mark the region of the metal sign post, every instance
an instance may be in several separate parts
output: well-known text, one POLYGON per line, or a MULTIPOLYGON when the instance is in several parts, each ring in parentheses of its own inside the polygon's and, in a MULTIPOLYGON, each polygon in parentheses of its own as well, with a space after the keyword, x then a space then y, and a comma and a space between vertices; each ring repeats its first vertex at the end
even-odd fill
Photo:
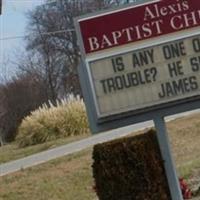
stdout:
POLYGON ((157 134, 157 138, 159 143, 160 150, 161 152, 162 158, 164 161, 165 172, 167 177, 169 187, 171 195, 172 200, 183 200, 182 193, 180 189, 180 185, 178 180, 174 163, 170 149, 170 147, 168 135, 166 128, 164 117, 157 116, 159 117, 155 118, 154 117, 154 122, 157 134))
POLYGON ((2 0, 0 0, 0 16, 2 13, 2 0))

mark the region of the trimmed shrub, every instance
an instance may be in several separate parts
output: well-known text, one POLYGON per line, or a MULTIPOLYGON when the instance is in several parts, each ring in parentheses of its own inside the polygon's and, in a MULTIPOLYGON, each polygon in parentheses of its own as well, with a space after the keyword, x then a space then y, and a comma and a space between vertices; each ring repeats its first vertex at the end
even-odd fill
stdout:
POLYGON ((85 107, 83 100, 78 97, 71 96, 66 100, 62 101, 55 106, 50 103, 50 107, 44 105, 36 111, 32 112, 30 116, 26 117, 22 122, 18 130, 18 135, 17 140, 20 147, 23 147, 36 144, 42 143, 59 138, 61 138, 89 133, 89 130, 85 107))
POLYGON ((154 130, 151 130, 144 134, 132 137, 119 139, 114 141, 102 144, 99 144, 94 147, 93 154, 94 163, 93 164, 93 175, 95 179, 96 184, 95 188, 98 196, 100 200, 167 200, 171 199, 164 170, 163 162, 160 153, 159 148, 154 130))

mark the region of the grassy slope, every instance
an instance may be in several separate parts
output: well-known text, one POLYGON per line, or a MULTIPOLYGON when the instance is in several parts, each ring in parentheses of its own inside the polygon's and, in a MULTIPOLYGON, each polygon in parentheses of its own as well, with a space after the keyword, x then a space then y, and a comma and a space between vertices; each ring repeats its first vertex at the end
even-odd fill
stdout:
POLYGON ((87 150, 77 154, 52 161, 42 165, 19 172, 15 173, 15 174, 3 177, 0 178, 0 200, 17 200, 21 199, 36 200, 34 199, 41 200, 95 200, 95 194, 92 189, 93 183, 91 168, 90 167, 92 162, 91 157, 91 150, 87 150))
MULTIPOLYGON (((16 200, 20 199, 39 200, 95 200, 95 194, 92 189, 93 185, 92 171, 91 169, 92 161, 91 154, 92 150, 91 149, 59 159, 16 173, 4 177, 0 177, 0 200, 16 200)), ((197 178, 200 177, 200 115, 196 115, 194 116, 182 119, 178 119, 168 124, 168 129, 172 146, 173 155, 180 175, 189 178, 193 177, 197 178)))
POLYGON ((197 114, 186 118, 178 119, 177 119, 173 121, 167 125, 170 138, 173 156, 177 167, 179 170, 180 175, 186 177, 190 175, 191 171, 190 169, 194 167, 195 168, 200 166, 200 118, 200 114, 197 114))

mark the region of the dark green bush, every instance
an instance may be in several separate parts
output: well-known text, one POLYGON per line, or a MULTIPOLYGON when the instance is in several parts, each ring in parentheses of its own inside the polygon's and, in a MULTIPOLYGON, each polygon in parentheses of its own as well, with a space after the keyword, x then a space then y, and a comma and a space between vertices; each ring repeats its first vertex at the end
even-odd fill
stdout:
POLYGON ((93 174, 95 179, 96 185, 96 191, 98 196, 100 200, 167 200, 171 199, 170 196, 166 178, 162 159, 160 153, 154 129, 144 134, 132 137, 120 139, 110 142, 102 144, 99 144, 94 147, 93 156, 94 161, 93 166, 93 174))

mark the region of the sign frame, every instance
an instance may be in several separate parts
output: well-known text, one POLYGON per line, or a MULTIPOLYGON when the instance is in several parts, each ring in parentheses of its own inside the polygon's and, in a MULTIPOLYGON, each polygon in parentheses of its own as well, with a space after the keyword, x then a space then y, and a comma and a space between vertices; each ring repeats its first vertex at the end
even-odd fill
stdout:
POLYGON ((162 44, 194 36, 199 34, 199 26, 194 28, 184 30, 177 33, 172 33, 149 39, 142 41, 136 42, 127 47, 122 48, 122 50, 114 47, 114 52, 112 49, 107 51, 101 51, 97 53, 95 52, 88 55, 85 53, 83 41, 79 24, 79 20, 85 19, 89 19, 100 15, 104 15, 108 13, 117 12, 118 10, 132 8, 140 6, 147 5, 151 3, 156 3, 162 0, 145 0, 133 3, 128 5, 116 8, 85 15, 80 17, 74 18, 75 26, 80 47, 82 58, 81 64, 78 68, 81 85, 83 93, 85 99, 86 107, 90 123, 91 128, 93 133, 97 133, 103 131, 140 122, 150 120, 154 118, 154 112, 160 112, 163 116, 176 114, 177 113, 199 108, 199 106, 195 104, 200 98, 200 96, 193 98, 192 97, 186 100, 178 100, 178 102, 171 102, 163 104, 160 106, 156 106, 153 108, 141 109, 137 112, 131 111, 125 113, 121 113, 106 117, 100 118, 98 114, 97 103, 95 96, 94 85, 90 83, 92 83, 92 79, 89 67, 89 63, 96 60, 103 59, 107 57, 115 56, 119 54, 123 54, 132 51, 162 44))
POLYGON ((113 116, 110 118, 104 121, 98 122, 98 118, 96 113, 96 109, 93 97, 92 90, 89 80, 89 79, 84 62, 82 62, 79 66, 78 68, 81 86, 82 88, 83 94, 89 121, 90 127, 93 133, 97 133, 106 131, 118 128, 129 125, 151 120, 158 117, 159 116, 163 117, 189 111, 192 110, 199 109, 200 107, 200 102, 199 97, 188 102, 182 101, 184 102, 179 102, 179 104, 169 104, 162 107, 163 108, 150 109, 145 112, 138 113, 134 115, 131 112, 129 115, 125 114, 125 115, 122 114, 118 116, 113 116))
MULTIPOLYGON (((87 111, 92 113, 92 123, 96 123, 92 125, 93 129, 92 128, 93 132, 98 132, 99 127, 106 123, 107 124, 114 120, 118 120, 121 118, 127 118, 130 116, 135 116, 142 113, 146 114, 152 111, 156 111, 160 109, 169 109, 169 107, 175 107, 179 104, 183 104, 184 102, 188 103, 189 102, 195 101, 200 99, 200 96, 196 97, 192 97, 171 102, 146 108, 142 108, 135 111, 133 110, 122 113, 116 114, 112 114, 111 116, 101 117, 98 110, 98 105, 95 93, 94 85, 92 79, 90 68, 90 62, 96 61, 102 59, 113 56, 117 56, 118 54, 122 54, 130 52, 135 50, 142 49, 175 41, 194 36, 200 34, 200 31, 198 30, 199 26, 189 29, 181 31, 178 31, 178 33, 172 33, 165 35, 159 36, 151 39, 147 39, 143 41, 135 42, 137 43, 132 45, 121 49, 113 48, 105 52, 103 49, 103 51, 91 53, 88 55, 85 53, 83 41, 79 24, 79 20, 86 19, 86 20, 92 18, 96 16, 107 14, 123 9, 127 9, 131 7, 135 7, 140 6, 147 5, 150 3, 156 3, 161 1, 159 0, 147 0, 142 2, 133 3, 127 6, 123 6, 119 8, 116 8, 105 11, 101 11, 94 14, 91 14, 76 18, 75 21, 75 26, 81 51, 83 61, 80 68, 84 68, 84 70, 80 69, 81 73, 80 74, 80 79, 82 75, 84 80, 81 85, 86 85, 82 88, 87 88, 85 93, 86 93, 90 100, 88 104, 86 100, 87 110, 93 110, 91 111, 87 111), (84 83, 85 79, 89 80, 89 83, 84 83)), ((103 128, 103 130, 107 130, 107 128, 103 128)), ((139 121, 141 120, 136 120, 139 121)))

